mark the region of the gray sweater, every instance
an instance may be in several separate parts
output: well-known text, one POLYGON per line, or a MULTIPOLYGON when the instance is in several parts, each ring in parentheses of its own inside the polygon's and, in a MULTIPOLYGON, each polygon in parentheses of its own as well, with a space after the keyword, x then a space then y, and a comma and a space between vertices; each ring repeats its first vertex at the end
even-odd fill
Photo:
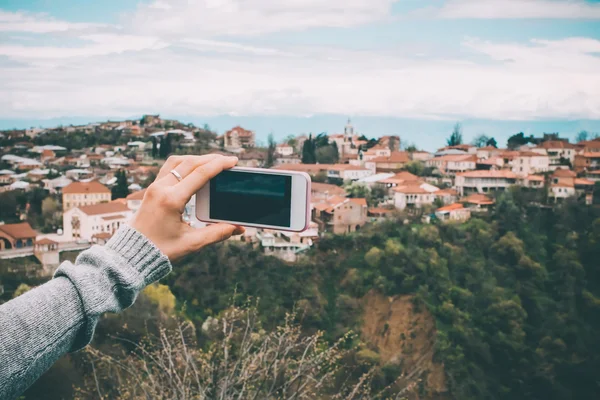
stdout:
POLYGON ((144 287, 168 274, 172 267, 167 257, 145 237, 131 227, 123 226, 104 247, 95 246, 81 253, 74 264, 67 262, 62 263, 50 281, 0 306, 0 399, 13 399, 25 390, 64 354, 82 349, 91 341, 99 317, 105 312, 119 312, 132 305, 138 294, 144 287))

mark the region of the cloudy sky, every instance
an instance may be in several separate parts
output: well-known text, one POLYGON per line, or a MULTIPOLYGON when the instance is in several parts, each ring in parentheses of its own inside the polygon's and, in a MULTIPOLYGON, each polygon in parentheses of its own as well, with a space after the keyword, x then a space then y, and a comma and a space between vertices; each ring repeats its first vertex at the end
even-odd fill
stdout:
POLYGON ((78 116, 83 118, 128 117, 151 112, 169 116, 247 118, 300 117, 330 115, 365 117, 370 121, 392 117, 423 121, 489 120, 510 121, 593 121, 600 120, 600 2, 577 0, 155 0, 0 0, 0 121, 29 121, 78 116))

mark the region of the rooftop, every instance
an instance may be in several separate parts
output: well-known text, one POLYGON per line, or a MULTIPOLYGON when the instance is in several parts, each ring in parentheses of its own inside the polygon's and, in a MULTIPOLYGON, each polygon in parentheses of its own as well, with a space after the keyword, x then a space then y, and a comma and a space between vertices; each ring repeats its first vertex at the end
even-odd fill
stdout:
POLYGON ((78 193, 76 194, 99 193, 111 193, 107 187, 96 181, 89 182, 74 182, 64 188, 63 191, 64 194, 73 194, 78 193))
POLYGON ((94 205, 76 207, 80 210, 87 215, 98 215, 115 213, 124 212, 130 211, 126 204, 123 204, 119 202, 111 202, 109 203, 102 203, 94 205))
POLYGON ((34 238, 37 236, 37 232, 33 230, 28 222, 21 222, 23 223, 12 224, 8 224, 0 225, 0 231, 11 237, 15 239, 23 239, 34 238))
POLYGON ((507 170, 476 170, 474 171, 470 171, 459 173, 458 172, 457 176, 461 176, 467 178, 484 178, 507 179, 517 179, 517 175, 511 171, 507 170))

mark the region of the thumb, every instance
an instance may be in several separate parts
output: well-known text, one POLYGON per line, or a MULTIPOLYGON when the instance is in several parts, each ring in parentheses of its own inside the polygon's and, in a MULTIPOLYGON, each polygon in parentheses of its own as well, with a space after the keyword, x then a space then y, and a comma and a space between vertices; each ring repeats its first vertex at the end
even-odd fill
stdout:
POLYGON ((246 231, 242 226, 238 226, 224 223, 218 223, 216 224, 210 225, 200 229, 195 229, 188 234, 191 248, 198 250, 208 245, 223 241, 234 235, 241 235, 246 231))

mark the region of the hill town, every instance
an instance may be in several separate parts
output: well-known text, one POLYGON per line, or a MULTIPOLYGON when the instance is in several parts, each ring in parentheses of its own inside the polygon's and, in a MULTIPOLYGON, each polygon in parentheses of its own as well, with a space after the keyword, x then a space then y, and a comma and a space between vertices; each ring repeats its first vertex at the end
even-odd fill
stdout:
MULTIPOLYGON (((495 194, 517 186, 540 194, 535 206, 550 207, 567 199, 576 199, 589 206, 598 200, 600 176, 600 140, 582 131, 576 144, 554 132, 537 137, 516 133, 503 148, 492 138, 480 134, 472 144, 464 144, 459 123, 434 153, 423 151, 403 142, 401 136, 365 137, 350 121, 335 134, 289 136, 277 144, 271 136, 264 147, 257 143, 254 131, 237 126, 218 136, 208 126, 200 127, 162 118, 158 115, 146 115, 138 120, 113 121, 77 126, 64 126, 48 129, 5 130, 0 132, 0 258, 7 259, 35 255, 48 275, 59 264, 59 252, 85 249, 95 243, 105 243, 139 208, 146 188, 154 179, 164 160, 172 154, 211 154, 237 155, 240 166, 304 171, 312 176, 312 220, 309 231, 298 233, 250 229, 239 240, 255 244, 262 252, 293 262, 325 235, 350 233, 387 218, 401 216, 421 222, 463 223, 476 214, 485 214, 495 206, 495 194)), ((192 200, 183 216, 191 225, 198 225, 192 200)))

